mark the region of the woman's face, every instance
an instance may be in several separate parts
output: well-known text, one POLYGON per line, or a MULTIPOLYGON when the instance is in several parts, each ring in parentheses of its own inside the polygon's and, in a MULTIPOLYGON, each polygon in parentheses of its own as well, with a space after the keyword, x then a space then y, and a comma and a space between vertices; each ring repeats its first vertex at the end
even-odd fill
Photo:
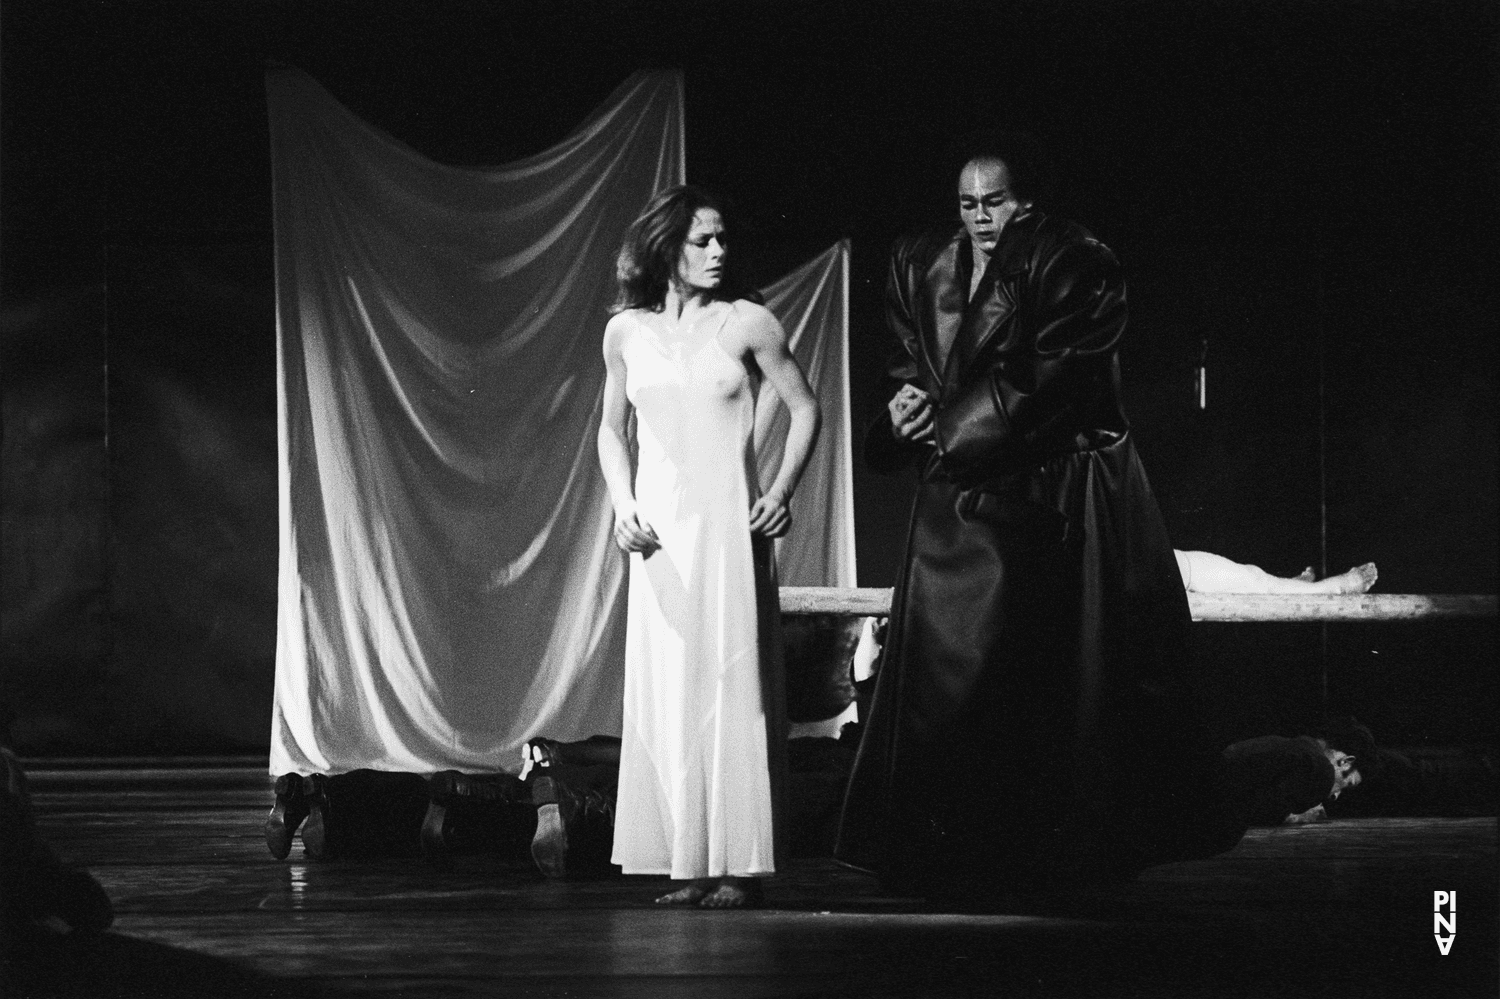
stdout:
POLYGON ((723 270, 727 254, 725 230, 719 211, 711 208, 700 208, 695 214, 680 254, 677 277, 680 286, 687 291, 710 291, 718 288, 723 281, 723 270))

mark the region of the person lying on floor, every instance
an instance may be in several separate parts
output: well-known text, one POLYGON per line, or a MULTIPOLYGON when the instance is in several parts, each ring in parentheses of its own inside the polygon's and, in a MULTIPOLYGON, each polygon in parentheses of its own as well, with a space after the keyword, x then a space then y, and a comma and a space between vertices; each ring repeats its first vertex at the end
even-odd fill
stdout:
POLYGON ((1357 756, 1364 779, 1359 794, 1326 803, 1327 816, 1334 818, 1409 817, 1436 817, 1455 818, 1495 816, 1500 810, 1500 785, 1493 744, 1418 745, 1396 749, 1377 745, 1372 731, 1353 717, 1345 715, 1328 718, 1314 733, 1357 756))
MULTIPOLYGON (((531 851, 537 867, 549 876, 563 876, 587 866, 578 853, 601 835, 607 845, 610 832, 603 827, 614 820, 613 806, 620 747, 618 737, 597 735, 578 742, 563 742, 537 737, 524 744, 520 779, 529 788, 537 806, 537 823, 531 851)), ((838 809, 856 746, 851 741, 827 737, 800 737, 788 741, 787 834, 790 857, 830 856, 838 809)))
POLYGON ((522 865, 529 858, 547 876, 606 874, 610 868, 608 854, 618 779, 618 739, 613 760, 603 765, 564 763, 531 773, 526 781, 508 773, 464 773, 450 769, 426 775, 363 769, 336 775, 312 774, 278 781, 275 803, 265 825, 267 846, 275 859, 286 859, 299 832, 307 859, 317 861, 422 856, 440 867, 457 854, 496 854, 522 865))
POLYGON ((1227 789, 1226 800, 1231 803, 1236 823, 1244 828, 1319 821, 1326 802, 1337 799, 1344 790, 1359 785, 1363 779, 1354 756, 1320 738, 1310 736, 1286 737, 1270 735, 1239 741, 1224 749, 1227 789))
MULTIPOLYGON (((412 840, 420 823, 420 849, 430 862, 445 863, 450 855, 461 853, 500 853, 522 862, 527 855, 544 876, 554 878, 610 874, 609 853, 612 842, 620 744, 618 737, 597 735, 574 743, 535 737, 523 745, 521 775, 440 772, 428 778, 361 772, 325 780, 324 796, 333 801, 340 823, 356 826, 343 836, 319 836, 320 850, 308 850, 311 859, 360 854, 385 855, 408 824, 412 840), (389 782, 395 776, 424 786, 425 820, 392 804, 397 795, 389 782), (328 845, 362 831, 364 840, 380 840, 378 846, 350 844, 339 850, 328 845)), ((1352 749, 1363 756, 1373 749, 1334 730, 1326 738, 1265 736, 1234 743, 1224 751, 1226 799, 1231 803, 1219 849, 1230 849, 1250 827, 1318 821, 1327 817, 1323 808, 1363 780, 1352 749)), ((793 856, 826 856, 831 851, 832 826, 857 739, 792 739, 790 750, 789 825, 793 856)), ((415 852, 415 842, 400 854, 415 852)))

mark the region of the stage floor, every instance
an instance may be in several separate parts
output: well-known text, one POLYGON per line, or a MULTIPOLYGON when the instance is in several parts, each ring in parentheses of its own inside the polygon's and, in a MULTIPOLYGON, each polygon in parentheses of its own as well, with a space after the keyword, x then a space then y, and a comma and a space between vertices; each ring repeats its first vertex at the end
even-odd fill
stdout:
POLYGON ((917 900, 884 896, 873 879, 822 860, 797 861, 770 886, 767 909, 749 912, 670 911, 650 904, 664 882, 646 877, 553 883, 489 857, 459 857, 442 872, 417 859, 314 863, 303 860, 300 843, 286 862, 269 857, 260 827, 271 800, 268 777, 255 767, 48 769, 33 763, 30 773, 38 820, 63 859, 88 867, 115 901, 117 922, 101 941, 59 943, 12 968, 11 996, 267 997, 272 996, 530 997, 1061 996, 1495 996, 1497 873, 1495 819, 1382 819, 1253 831, 1237 849, 1216 859, 1154 869, 1127 887, 1050 914, 954 915, 925 911, 917 900), (1445 957, 1433 937, 1433 891, 1457 891, 1458 936, 1445 957))

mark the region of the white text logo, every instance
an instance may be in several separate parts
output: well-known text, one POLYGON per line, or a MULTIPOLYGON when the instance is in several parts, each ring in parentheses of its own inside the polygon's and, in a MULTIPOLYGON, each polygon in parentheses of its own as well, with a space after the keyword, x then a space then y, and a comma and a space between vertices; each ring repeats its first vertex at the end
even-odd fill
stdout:
POLYGON ((1456 935, 1456 891, 1434 891, 1434 935, 1441 955, 1448 955, 1456 935))

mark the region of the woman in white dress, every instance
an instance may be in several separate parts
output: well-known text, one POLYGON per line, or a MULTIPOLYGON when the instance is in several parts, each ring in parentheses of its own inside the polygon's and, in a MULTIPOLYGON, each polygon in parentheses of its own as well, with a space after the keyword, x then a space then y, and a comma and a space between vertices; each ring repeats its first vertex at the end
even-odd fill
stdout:
POLYGON ((734 909, 759 901, 758 880, 775 871, 777 801, 783 781, 786 739, 772 540, 788 531, 790 497, 812 449, 819 425, 818 406, 776 320, 764 307, 725 292, 726 239, 723 213, 711 195, 687 185, 660 194, 627 233, 617 266, 620 294, 602 344, 607 372, 598 447, 614 510, 614 539, 630 558, 624 716, 613 860, 625 873, 665 875, 689 883, 656 900, 664 904, 734 909), (787 406, 792 417, 782 464, 770 487, 761 492, 752 444, 757 391, 763 378, 787 406))

